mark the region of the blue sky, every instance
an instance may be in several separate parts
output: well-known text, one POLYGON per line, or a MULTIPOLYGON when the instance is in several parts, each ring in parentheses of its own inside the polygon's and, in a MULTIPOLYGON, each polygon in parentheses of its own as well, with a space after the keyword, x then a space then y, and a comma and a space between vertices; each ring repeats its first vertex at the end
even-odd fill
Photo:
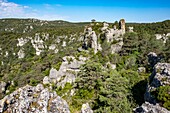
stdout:
POLYGON ((170 19, 170 1, 166 0, 0 0, 0 18, 36 18, 46 20, 65 20, 74 22, 81 21, 89 21, 94 18, 98 21, 104 21, 113 22, 122 18, 129 22, 152 22, 161 21, 165 20, 170 19))

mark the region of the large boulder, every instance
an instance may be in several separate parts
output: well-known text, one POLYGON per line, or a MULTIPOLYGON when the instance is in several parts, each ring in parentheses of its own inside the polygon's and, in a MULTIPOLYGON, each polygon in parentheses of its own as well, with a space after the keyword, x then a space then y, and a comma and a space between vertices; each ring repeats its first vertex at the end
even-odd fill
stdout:
POLYGON ((159 60, 159 59, 156 53, 152 52, 151 51, 148 55, 148 61, 151 67, 154 67, 155 63, 156 65, 157 63, 159 60))
POLYGON ((150 102, 144 102, 146 103, 142 104, 143 105, 135 109, 135 113, 170 113, 170 111, 169 111, 166 109, 162 107, 161 108, 159 104, 154 105, 149 103, 150 102))
POLYGON ((15 113, 70 113, 70 111, 68 105, 65 100, 64 100, 55 93, 57 92, 51 92, 47 89, 49 88, 44 88, 42 84, 39 84, 35 87, 27 85, 21 88, 20 88, 12 93, 6 96, 1 100, 0 101, 0 112, 15 113))
POLYGON ((88 103, 84 104, 83 104, 81 109, 81 113, 93 113, 93 111, 90 107, 88 103))
POLYGON ((20 49, 18 53, 18 58, 24 58, 25 56, 24 50, 22 49, 20 49))
POLYGON ((139 73, 145 73, 146 72, 146 68, 144 67, 139 67, 138 70, 139 73))
POLYGON ((47 76, 45 76, 43 80, 43 84, 49 84, 50 82, 49 77, 47 76))

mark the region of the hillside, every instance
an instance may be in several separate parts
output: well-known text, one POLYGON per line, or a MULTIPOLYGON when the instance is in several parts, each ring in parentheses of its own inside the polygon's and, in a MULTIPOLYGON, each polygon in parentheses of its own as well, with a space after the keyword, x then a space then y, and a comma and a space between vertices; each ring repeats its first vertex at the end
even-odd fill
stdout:
POLYGON ((0 112, 34 112, 69 113, 79 113, 80 111, 83 113, 111 113, 116 112, 121 113, 142 112, 141 109, 147 113, 156 109, 156 112, 170 112, 170 98, 169 94, 170 68, 169 69, 170 61, 170 20, 153 23, 125 23, 125 19, 122 19, 118 22, 111 23, 103 22, 84 22, 74 23, 60 20, 54 21, 49 21, 34 19, 0 19, 0 96, 0 112), (145 107, 152 106, 153 109, 146 111, 145 107), (163 111, 160 110, 164 107, 163 111))

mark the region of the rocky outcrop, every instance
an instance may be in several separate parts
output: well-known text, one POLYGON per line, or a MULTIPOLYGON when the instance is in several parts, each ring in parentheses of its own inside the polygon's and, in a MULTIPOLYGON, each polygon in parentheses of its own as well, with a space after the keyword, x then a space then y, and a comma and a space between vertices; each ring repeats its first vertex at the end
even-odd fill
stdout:
MULTIPOLYGON (((97 51, 102 51, 102 49, 100 41, 98 41, 98 39, 105 40, 108 42, 106 43, 111 43, 111 53, 113 54, 119 52, 121 49, 123 44, 123 40, 122 35, 126 34, 125 33, 125 20, 123 19, 121 19, 119 23, 120 25, 120 29, 117 29, 115 25, 113 28, 110 28, 108 23, 104 22, 103 25, 104 26, 98 29, 101 30, 101 33, 97 36, 95 32, 96 31, 93 31, 92 27, 86 27, 84 31, 84 32, 83 46, 81 46, 85 49, 92 48, 94 49, 94 53, 97 53, 97 51)), ((82 49, 80 48, 77 50, 82 51, 82 49)), ((94 24, 93 26, 95 26, 94 24)))
POLYGON ((164 44, 165 43, 166 43, 168 39, 168 38, 170 35, 170 33, 166 33, 168 34, 155 34, 156 39, 158 40, 162 40, 164 44))
POLYGON ((155 67, 154 66, 159 60, 159 58, 156 53, 152 52, 151 51, 148 55, 148 61, 151 67, 155 67))
POLYGON ((134 32, 133 28, 134 29, 135 28, 131 27, 128 27, 129 32, 134 32))
POLYGON ((44 47, 45 49, 44 40, 47 40, 49 36, 49 34, 43 34, 40 38, 40 33, 36 33, 34 39, 31 39, 32 46, 34 47, 36 51, 36 55, 40 55, 41 53, 42 52, 43 52, 44 47))
POLYGON ((4 93, 6 88, 6 84, 7 85, 5 82, 1 81, 0 81, 0 94, 4 93))
POLYGON ((64 40, 62 46, 65 47, 66 46, 66 42, 64 40))
POLYGON ((80 65, 84 64, 87 59, 84 57, 80 56, 78 61, 77 59, 76 61, 75 57, 71 56, 65 56, 67 57, 63 57, 63 61, 61 65, 60 64, 60 69, 58 70, 54 69, 56 68, 51 68, 49 76, 44 77, 43 82, 43 84, 47 84, 54 83, 58 85, 56 86, 59 86, 64 87, 66 83, 71 83, 75 82, 76 75, 79 70, 80 65))
POLYGON ((119 25, 123 27, 122 28, 120 27, 122 29, 118 29, 114 26, 113 28, 109 28, 109 24, 107 23, 103 23, 103 27, 101 29, 103 35, 104 33, 104 37, 101 38, 104 38, 108 41, 106 42, 111 42, 116 40, 117 41, 122 40, 121 37, 125 32, 124 26, 125 28, 125 26, 121 24, 119 25))
POLYGON ((26 44, 29 40, 21 37, 22 38, 18 38, 18 42, 17 46, 20 46, 21 47, 26 44))
POLYGON ((161 108, 159 104, 154 105, 149 103, 150 102, 144 102, 146 103, 142 104, 143 105, 135 109, 135 113, 170 113, 170 111, 169 111, 166 109, 162 107, 161 108))
POLYGON ((115 25, 114 28, 109 28, 109 26, 108 28, 109 24, 105 24, 104 22, 103 27, 102 29, 101 27, 102 35, 103 33, 105 37, 102 37, 107 40, 108 43, 112 43, 111 46, 111 52, 112 54, 117 53, 120 51, 123 45, 123 40, 122 36, 125 32, 125 23, 121 22, 119 23, 121 23, 120 26, 121 29, 116 29, 115 25))
POLYGON ((116 70, 116 64, 113 64, 109 62, 106 63, 106 68, 109 67, 114 70, 115 68, 116 70))
POLYGON ((85 34, 83 42, 84 44, 83 43, 83 48, 88 49, 86 48, 90 48, 89 47, 94 49, 94 53, 97 53, 98 46, 97 45, 97 36, 95 32, 96 31, 93 31, 91 27, 89 27, 85 29, 85 34))
POLYGON ((125 20, 123 19, 122 18, 119 22, 120 30, 123 32, 121 33, 125 33, 125 20))
POLYGON ((111 47, 111 52, 112 54, 117 53, 121 51, 123 45, 123 41, 121 41, 115 44, 112 44, 111 47))
POLYGON ((144 67, 139 67, 138 70, 139 73, 145 73, 146 72, 146 68, 144 67))
POLYGON ((160 87, 161 86, 170 85, 170 64, 166 63, 159 63, 155 65, 154 70, 149 79, 150 79, 150 82, 147 87, 145 95, 145 100, 151 103, 152 103, 156 104, 156 100, 151 94, 151 92, 156 91, 156 89, 160 87))
POLYGON ((18 58, 20 59, 25 57, 25 54, 23 49, 20 49, 18 53, 18 58))
POLYGON ((49 50, 55 50, 56 46, 57 45, 53 44, 49 46, 49 50))
POLYGON ((57 92, 51 92, 47 89, 49 88, 44 88, 42 84, 38 84, 36 87, 30 86, 28 85, 24 87, 20 88, 9 95, 5 96, 1 101, 0 99, 0 112, 15 113, 70 113, 68 105, 65 100, 64 100, 55 93, 57 92))
POLYGON ((154 67, 154 68, 153 72, 149 78, 149 82, 146 88, 146 91, 144 96, 145 102, 144 104, 136 109, 135 110, 136 113, 170 113, 170 111, 169 111, 166 109, 160 106, 157 102, 155 96, 150 93, 157 91, 155 90, 161 86, 170 85, 170 64, 166 63, 157 63, 154 67))
POLYGON ((83 104, 81 109, 81 113, 93 113, 93 111, 90 107, 88 103, 84 104, 83 104))

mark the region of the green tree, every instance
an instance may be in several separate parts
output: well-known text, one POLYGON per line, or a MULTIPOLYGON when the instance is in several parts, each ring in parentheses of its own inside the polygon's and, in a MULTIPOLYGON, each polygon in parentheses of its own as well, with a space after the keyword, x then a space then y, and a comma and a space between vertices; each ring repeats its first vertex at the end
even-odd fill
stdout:
POLYGON ((110 70, 104 69, 102 65, 99 63, 91 61, 89 61, 84 65, 83 65, 76 81, 76 87, 74 88, 78 89, 76 96, 82 99, 86 99, 86 102, 90 102, 93 110, 96 112, 103 113, 108 112, 106 113, 120 112, 127 113, 131 112, 130 105, 130 104, 127 98, 128 94, 128 83, 127 79, 123 77, 115 70, 110 70))

